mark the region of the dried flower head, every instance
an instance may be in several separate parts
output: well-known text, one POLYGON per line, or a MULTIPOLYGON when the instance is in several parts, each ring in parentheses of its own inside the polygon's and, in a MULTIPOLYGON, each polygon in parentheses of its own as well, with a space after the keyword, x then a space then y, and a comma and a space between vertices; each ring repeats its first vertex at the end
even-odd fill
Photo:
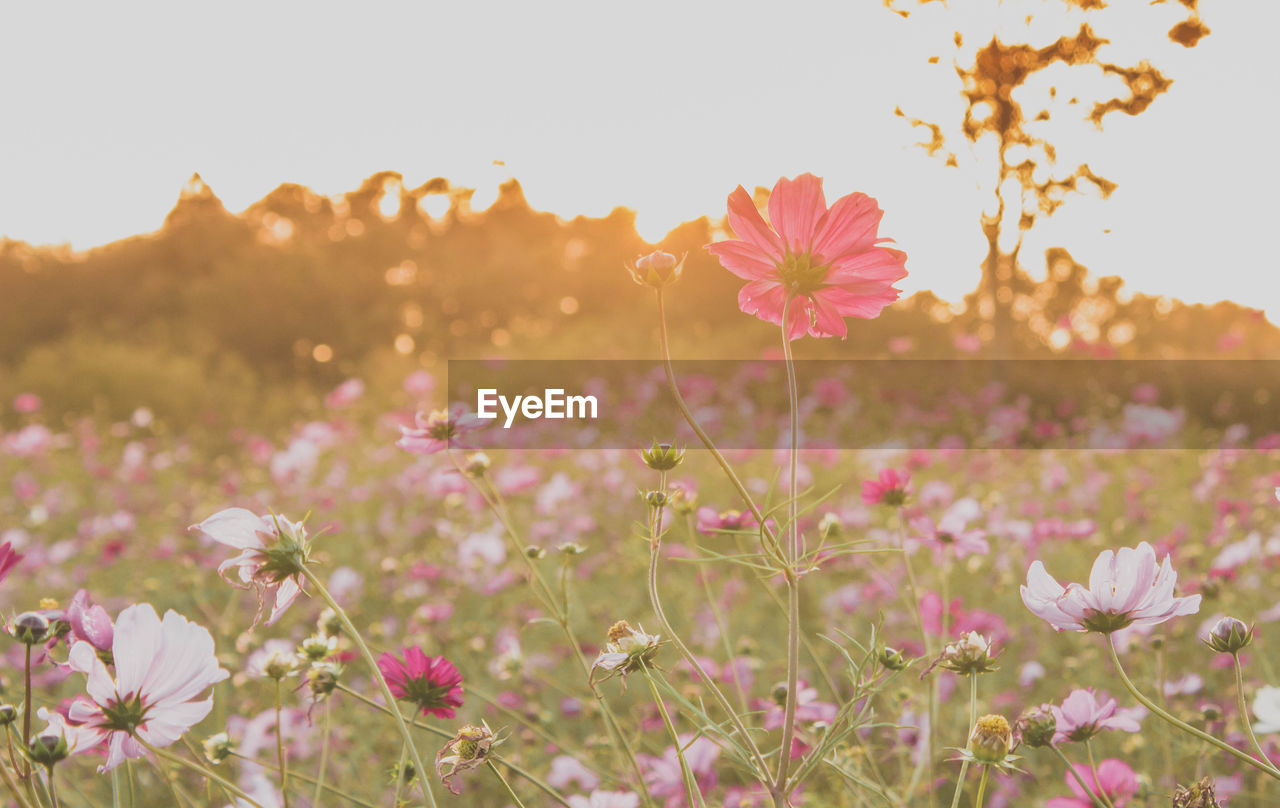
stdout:
POLYGON ((464 726, 438 752, 436 758, 436 769, 442 783, 455 795, 460 794, 460 790, 453 782, 454 778, 467 771, 483 765, 487 760, 491 748, 500 742, 487 725, 482 722, 482 726, 468 725, 464 726))
POLYGON ((599 681, 603 681, 616 676, 621 678, 625 690, 625 675, 650 665, 661 643, 659 636, 645 633, 642 628, 638 630, 633 628, 625 620, 616 622, 608 631, 608 641, 603 652, 598 656, 591 668, 590 680, 593 686, 596 681, 597 670, 605 672, 599 681))
POLYGON ((1052 746, 1057 727, 1057 719, 1052 706, 1046 704, 1030 708, 1022 713, 1014 725, 1015 734, 1020 743, 1032 748, 1052 746))
POLYGON ((1219 808, 1220 804, 1216 798, 1214 781, 1209 777, 1204 777, 1197 783, 1188 787, 1179 786, 1174 793, 1172 804, 1172 808, 1219 808))
POLYGON ((967 750, 976 762, 985 765, 1002 765, 1009 759, 1013 743, 1012 730, 1007 719, 999 715, 985 715, 978 719, 971 733, 967 750))
POLYGON ((973 675, 990 672, 997 670, 991 641, 972 630, 967 635, 945 645, 941 653, 921 676, 921 679, 937 667, 964 675, 973 675))

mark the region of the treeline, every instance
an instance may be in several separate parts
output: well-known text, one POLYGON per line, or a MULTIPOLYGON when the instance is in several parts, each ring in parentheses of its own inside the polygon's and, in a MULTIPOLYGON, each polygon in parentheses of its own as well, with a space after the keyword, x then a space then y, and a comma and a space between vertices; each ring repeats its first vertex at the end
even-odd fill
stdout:
MULTIPOLYGON (((371 368, 408 367, 460 356, 615 357, 652 355, 654 320, 649 294, 634 285, 622 265, 651 248, 636 234, 632 213, 619 208, 607 217, 566 220, 530 209, 517 182, 507 183, 488 210, 472 212, 469 192, 439 179, 408 189, 396 173, 383 171, 340 198, 322 197, 299 185, 284 184, 241 214, 231 214, 198 176, 192 179, 160 230, 83 253, 0 241, 0 395, 31 386, 63 408, 121 410, 137 387, 186 385, 197 389, 147 393, 154 406, 190 416, 230 386, 278 391, 316 390, 371 368)), ((1046 255, 1047 279, 1038 283, 1021 273, 1012 287, 1017 356, 1231 357, 1280 357, 1280 334, 1257 312, 1228 303, 1207 307, 1139 295, 1126 296, 1119 278, 1094 278, 1063 249, 1046 255)), ((773 344, 772 334, 736 312, 737 281, 700 248, 722 235, 721 223, 702 219, 677 227, 660 246, 687 257, 685 277, 668 299, 677 339, 689 350, 713 349, 717 355, 752 356, 773 344)), ((982 355, 992 327, 975 294, 956 307, 923 291, 862 326, 848 343, 827 342, 807 349, 819 356, 921 356, 982 355)), ((246 413, 263 409, 246 401, 246 413)))

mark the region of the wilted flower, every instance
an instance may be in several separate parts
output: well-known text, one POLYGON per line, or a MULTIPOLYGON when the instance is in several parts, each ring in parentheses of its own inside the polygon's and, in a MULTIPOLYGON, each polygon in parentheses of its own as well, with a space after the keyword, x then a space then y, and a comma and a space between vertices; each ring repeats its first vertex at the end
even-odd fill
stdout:
POLYGON ((397 444, 400 448, 419 454, 433 454, 448 448, 467 448, 463 440, 466 434, 480 428, 482 424, 474 413, 468 413, 463 405, 458 404, 449 410, 437 410, 427 413, 420 412, 415 415, 415 427, 401 427, 402 435, 397 444))
POLYGON ((339 663, 331 661, 315 662, 308 669, 306 675, 306 683, 315 700, 318 701, 327 696, 335 690, 340 681, 343 670, 343 666, 339 663))
POLYGON ((1027 572, 1027 584, 1019 588, 1026 607, 1059 630, 1093 631, 1108 634, 1131 625, 1156 625, 1176 616, 1192 614, 1199 610, 1201 595, 1173 597, 1177 576, 1168 557, 1158 564, 1151 544, 1144 542, 1135 547, 1103 551, 1093 565, 1088 587, 1073 582, 1065 588, 1049 575, 1040 561, 1034 561, 1027 572))
POLYGON ((226 581, 228 569, 237 568, 242 588, 255 587, 258 593, 259 608, 255 623, 269 607, 268 625, 273 624, 302 591, 301 580, 310 555, 310 542, 302 522, 293 522, 282 516, 271 515, 259 516, 243 508, 230 508, 218 512, 189 529, 211 540, 240 550, 239 554, 222 562, 217 571, 226 581))
POLYGON ((278 681, 296 674, 300 665, 300 660, 293 645, 286 640, 278 639, 271 639, 266 641, 262 647, 250 655, 247 664, 248 672, 253 676, 272 679, 278 681))
POLYGON ((1220 653, 1236 654, 1241 650, 1251 644, 1253 637, 1253 628, 1237 618, 1231 617, 1223 617, 1215 624, 1204 641, 1210 648, 1220 653))
POLYGON ((1140 731, 1142 718, 1147 714, 1144 707, 1118 708, 1116 700, 1103 694, 1099 696, 1093 689, 1076 689, 1069 694, 1060 707, 1051 705, 1057 726, 1054 743, 1085 741, 1104 730, 1140 731))
POLYGON ((1220 808, 1220 804, 1216 798, 1215 784, 1212 778, 1206 776, 1197 783, 1189 787, 1178 786, 1175 791, 1172 803, 1172 808, 1220 808))
POLYGON ((1027 709, 1017 720, 1014 727, 1015 735, 1021 743, 1032 748, 1038 748, 1052 745, 1055 739, 1057 724, 1056 714, 1052 705, 1042 705, 1027 709))
POLYGON ((323 660, 335 653, 337 649, 337 637, 317 634, 304 639, 298 648, 299 655, 312 662, 323 660))
POLYGON ((100 771, 112 770, 127 758, 142 757, 144 750, 138 739, 159 747, 171 745, 212 710, 212 697, 196 702, 195 698, 213 685, 230 676, 218 663, 211 633, 170 609, 162 620, 149 603, 127 607, 117 618, 112 650, 115 666, 114 678, 89 642, 78 642, 70 649, 69 662, 72 669, 87 675, 87 698, 74 701, 67 718, 84 729, 81 749, 107 741, 107 759, 100 771))
POLYGON ((605 650, 600 654, 592 665, 589 679, 594 685, 597 671, 604 671, 605 675, 599 681, 604 681, 616 675, 621 677, 625 689, 625 676, 650 665, 661 643, 658 635, 650 635, 644 632, 642 626, 639 630, 632 628, 625 620, 615 623, 609 630, 605 650))
POLYGON ((910 494, 910 472, 888 468, 881 470, 877 478, 872 480, 863 480, 862 485, 862 500, 865 505, 876 505, 880 504, 896 507, 903 505, 910 494))
POLYGON ((922 678, 937 667, 964 675, 972 675, 990 672, 996 670, 991 641, 974 631, 958 639, 945 645, 940 655, 922 675, 922 678))
POLYGON ((728 221, 738 239, 722 241, 706 246, 730 272, 749 282, 739 292, 739 309, 780 326, 784 310, 790 300, 785 331, 792 340, 807 334, 817 337, 847 335, 844 317, 874 318, 901 293, 891 285, 907 275, 904 252, 881 246, 877 232, 882 213, 874 199, 858 192, 841 198, 828 209, 819 177, 805 173, 792 180, 782 178, 775 184, 768 203, 769 224, 764 221, 747 191, 740 186, 728 196, 728 221))
POLYGON ((678 258, 673 254, 659 250, 638 258, 633 265, 627 267, 634 281, 640 285, 658 289, 675 282, 679 280, 683 269, 683 258, 678 258))
POLYGON ((436 769, 442 783, 455 795, 461 793, 457 786, 453 783, 453 779, 460 774, 483 765, 487 762, 490 749, 499 742, 485 723, 480 726, 468 725, 461 728, 456 735, 439 750, 436 757, 436 769))
POLYGON ((394 697, 416 704, 423 714, 446 718, 454 718, 456 709, 464 704, 461 675, 453 664, 443 656, 429 657, 417 646, 405 649, 403 662, 387 651, 378 658, 378 665, 394 697))
POLYGON ((219 764, 229 758, 234 751, 235 745, 227 732, 220 732, 208 737, 202 744, 205 757, 213 764, 219 764))
POLYGON ((464 466, 464 470, 467 475, 471 477, 481 477, 491 468, 491 461, 487 454, 480 452, 475 452, 467 457, 464 466))
POLYGON ((650 449, 641 450, 641 457, 644 463, 651 469, 658 471, 669 471, 678 466, 684 459, 685 451, 670 443, 659 443, 655 439, 650 449))

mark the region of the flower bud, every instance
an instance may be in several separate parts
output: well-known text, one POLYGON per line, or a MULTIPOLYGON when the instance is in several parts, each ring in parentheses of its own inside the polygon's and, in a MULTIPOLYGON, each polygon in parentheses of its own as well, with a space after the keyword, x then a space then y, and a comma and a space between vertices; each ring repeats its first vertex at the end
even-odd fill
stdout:
POLYGON ((907 661, 904 656, 899 650, 887 646, 880 649, 877 656, 879 663, 888 670, 893 671, 902 671, 907 665, 907 661))
POLYGON ((1201 706, 1201 717, 1206 722, 1215 722, 1221 720, 1223 716, 1223 712, 1221 707, 1213 703, 1206 703, 1201 706))
POLYGON ((482 452, 476 452, 467 457, 464 470, 467 475, 474 478, 482 477, 488 471, 491 466, 491 461, 489 457, 482 452))
POLYGON ((999 715, 987 715, 978 719, 970 736, 968 750, 977 762, 986 765, 1003 763, 1012 748, 1012 731, 1007 719, 999 715))
POLYGON ((17 720, 19 713, 17 708, 10 703, 0 704, 0 726, 7 726, 11 725, 17 720))
POLYGON ((330 694, 338 685, 343 669, 340 664, 333 662, 319 662, 312 665, 307 672, 307 684, 314 697, 318 700, 330 694))
POLYGON ((279 681, 297 672, 298 666, 298 659, 294 653, 282 650, 270 651, 261 664, 262 674, 268 678, 279 681))
POLYGON ((34 737, 24 751, 27 757, 34 763, 48 768, 65 759, 70 754, 67 742, 62 732, 47 732, 34 737))
POLYGON ((629 266, 628 269, 634 281, 640 285, 658 289, 675 282, 679 279, 683 270, 683 259, 678 259, 673 254, 662 251, 655 251, 636 260, 633 267, 629 266))
POLYGON ((650 490, 652 491, 642 492, 642 497, 647 504, 652 507, 664 507, 668 504, 670 497, 666 491, 660 490, 650 490))
POLYGON ((312 635, 302 641, 299 647, 299 655, 309 661, 321 661, 336 652, 337 642, 337 637, 327 637, 323 635, 312 635))
POLYGON ((557 545, 556 549, 561 553, 565 555, 580 555, 585 554, 587 548, 583 545, 577 542, 568 542, 557 545))
POLYGON ((1046 747, 1052 745, 1057 726, 1056 716, 1047 704, 1025 710, 1015 723, 1015 733, 1022 743, 1032 748, 1046 747))
POLYGON ((50 623, 46 617, 37 612, 25 612, 13 618, 9 625, 9 632, 15 639, 24 644, 31 646, 42 643, 49 637, 50 623))
POLYGON ((971 675, 990 672, 997 669, 994 663, 995 657, 991 652, 991 641, 975 632, 970 632, 966 636, 947 644, 939 656, 922 676, 929 673, 936 666, 964 675, 971 675))
POLYGON ((225 731, 209 736, 203 743, 203 750, 206 758, 215 765, 221 763, 231 756, 236 746, 225 731))
POLYGON ((330 608, 326 608, 321 613, 317 621, 317 629, 324 635, 330 637, 337 637, 343 633, 343 625, 341 619, 334 610, 330 608))
POLYGON ((842 521, 838 515, 829 511, 821 519, 818 526, 819 532, 823 539, 830 540, 839 538, 843 530, 843 525, 842 521))
POLYGON ((533 560, 538 560, 543 558, 546 556, 546 552, 543 548, 536 545, 527 545, 524 551, 526 557, 533 560))
POLYGON ((1252 643, 1253 635, 1253 628, 1236 618, 1227 616, 1221 619, 1214 625, 1204 643, 1217 652, 1235 654, 1252 643))
POLYGON ((787 682, 779 682, 772 687, 771 696, 774 702, 779 706, 785 706, 787 700, 788 690, 787 682))
POLYGON ((670 443, 659 443, 655 439, 650 449, 641 450, 641 458, 648 467, 656 471, 669 471, 675 468, 683 461, 685 452, 670 443))

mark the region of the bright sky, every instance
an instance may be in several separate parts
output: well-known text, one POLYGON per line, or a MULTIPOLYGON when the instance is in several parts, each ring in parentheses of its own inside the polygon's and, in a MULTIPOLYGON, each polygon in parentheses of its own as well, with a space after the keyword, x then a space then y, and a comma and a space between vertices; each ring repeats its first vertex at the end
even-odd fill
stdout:
MULTIPOLYGON (((778 176, 810 171, 826 178, 829 201, 854 189, 876 195, 887 212, 882 229, 910 255, 907 292, 930 288, 952 300, 974 287, 984 246, 977 224, 984 172, 950 169, 910 145, 918 135, 892 113, 896 105, 917 117, 956 120, 962 107, 951 62, 951 32, 957 24, 970 34, 966 46, 987 41, 993 2, 934 3, 905 21, 873 0, 840 0, 827 3, 344 3, 90 4, 8 3, 0 14, 0 234, 37 243, 65 243, 81 249, 158 228, 190 173, 198 170, 231 210, 240 211, 284 181, 297 182, 331 195, 352 189, 375 170, 398 170, 412 186, 438 175, 478 188, 479 206, 507 176, 518 177, 532 206, 564 215, 601 215, 618 204, 637 209, 642 235, 654 241, 681 220, 723 213, 724 197, 737 185, 771 185, 778 176)), ((1079 125, 1062 142, 1062 153, 1121 184, 1109 202, 1075 199, 1031 236, 1022 255, 1034 275, 1044 248, 1061 243, 1097 274, 1121 274, 1131 289, 1207 302, 1229 297, 1265 308, 1280 321, 1275 236, 1280 165, 1275 146, 1277 63, 1273 54, 1280 4, 1202 0, 1211 35, 1190 51, 1167 42, 1163 32, 1185 13, 1181 5, 1114 0, 1149 23, 1099 30, 1118 44, 1136 42, 1176 84, 1140 118, 1111 117, 1104 134, 1079 125)), ((1030 2, 1013 2, 1003 12, 1016 28, 1030 2)))

